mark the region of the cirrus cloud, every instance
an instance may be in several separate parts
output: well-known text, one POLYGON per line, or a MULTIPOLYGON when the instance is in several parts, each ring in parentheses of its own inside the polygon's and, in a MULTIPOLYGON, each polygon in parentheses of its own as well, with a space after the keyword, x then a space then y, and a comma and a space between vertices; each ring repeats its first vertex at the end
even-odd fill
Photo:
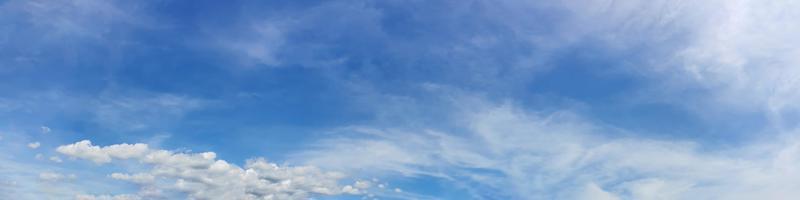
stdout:
POLYGON ((696 142, 654 139, 637 136, 618 136, 626 134, 608 134, 620 130, 591 123, 568 111, 549 113, 527 113, 510 104, 483 106, 462 118, 465 132, 450 133, 432 130, 379 129, 364 127, 351 127, 341 132, 344 136, 323 140, 312 149, 296 155, 296 161, 311 164, 324 164, 330 168, 353 173, 376 174, 397 178, 409 178, 432 177, 473 191, 473 198, 484 199, 504 198, 521 199, 762 199, 785 199, 799 194, 793 188, 800 186, 800 168, 795 167, 800 163, 799 142, 795 138, 776 143, 754 144, 734 149, 704 147, 696 142))

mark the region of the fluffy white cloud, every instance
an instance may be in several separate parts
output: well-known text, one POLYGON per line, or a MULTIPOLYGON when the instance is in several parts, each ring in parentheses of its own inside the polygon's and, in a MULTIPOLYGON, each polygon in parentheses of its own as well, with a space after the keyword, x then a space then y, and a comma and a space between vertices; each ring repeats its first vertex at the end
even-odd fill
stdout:
MULTIPOLYGON (((363 184, 359 184, 355 187, 349 185, 340 187, 339 182, 345 177, 342 173, 326 172, 311 166, 285 167, 268 162, 263 158, 248 160, 243 168, 215 158, 216 154, 212 152, 196 153, 179 153, 165 150, 151 149, 145 144, 120 144, 101 147, 93 145, 87 140, 70 144, 58 147, 56 151, 69 156, 89 160, 99 164, 112 162, 116 159, 129 159, 136 160, 151 167, 149 171, 132 174, 120 173, 114 173, 108 176, 114 179, 132 182, 140 185, 141 191, 135 196, 145 198, 160 195, 165 192, 177 192, 186 194, 189 199, 303 199, 314 196, 321 195, 359 194, 361 189, 367 189, 363 184)), ((111 199, 117 197, 93 197, 111 199)), ((83 197, 89 199, 92 195, 83 197)))
POLYGON ((39 147, 40 145, 40 143, 38 142, 31 142, 33 143, 28 143, 27 146, 32 149, 35 149, 39 147))
POLYGON ((122 159, 126 159, 140 157, 149 151, 147 144, 119 144, 102 147, 92 145, 89 140, 84 140, 76 143, 62 146, 59 146, 56 150, 61 153, 71 157, 75 157, 90 160, 99 164, 111 162, 113 158, 122 159))
POLYGON ((800 195, 794 188, 800 187, 800 150, 798 140, 786 140, 780 143, 748 146, 735 149, 702 150, 697 143, 681 141, 666 141, 636 137, 612 137, 602 136, 618 130, 596 126, 566 112, 547 114, 530 114, 508 105, 501 105, 467 115, 464 123, 467 133, 451 134, 427 130, 417 132, 360 128, 350 129, 365 135, 359 137, 339 138, 323 141, 318 149, 299 154, 297 158, 310 164, 322 164, 341 171, 371 173, 404 174, 408 177, 423 176, 439 177, 464 187, 491 188, 500 192, 499 197, 510 196, 516 199, 614 199, 780 199, 800 195))

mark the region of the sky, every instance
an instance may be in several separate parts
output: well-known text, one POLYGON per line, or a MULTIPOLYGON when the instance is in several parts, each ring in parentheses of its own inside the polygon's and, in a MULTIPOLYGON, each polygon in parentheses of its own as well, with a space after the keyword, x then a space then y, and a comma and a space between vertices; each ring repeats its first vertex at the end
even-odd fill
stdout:
POLYGON ((0 199, 154 200, 163 199, 311 199, 326 200, 407 199, 436 200, 440 199, 707 200, 793 199, 800 193, 800 63, 800 1, 713 0, 696 1, 650 0, 523 1, 519 0, 366 1, 360 0, 232 1, 0 0, 0 199))

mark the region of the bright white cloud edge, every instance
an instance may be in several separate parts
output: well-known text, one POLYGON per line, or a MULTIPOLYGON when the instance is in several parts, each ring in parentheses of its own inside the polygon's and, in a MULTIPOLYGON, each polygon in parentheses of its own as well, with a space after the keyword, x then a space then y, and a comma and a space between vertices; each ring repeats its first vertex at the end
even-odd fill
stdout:
MULTIPOLYGON (((267 162, 264 158, 249 159, 244 167, 237 166, 216 158, 216 154, 212 152, 196 153, 184 153, 158 149, 152 149, 146 144, 120 144, 105 146, 94 146, 88 139, 74 143, 57 147, 57 152, 73 158, 88 160, 98 164, 104 164, 127 160, 134 160, 149 167, 149 171, 131 173, 113 173, 107 176, 113 179, 130 182, 139 185, 140 191, 135 194, 96 195, 82 194, 78 195, 76 199, 140 199, 163 198, 170 194, 178 193, 192 199, 241 199, 245 200, 288 199, 305 199, 316 196, 352 194, 361 194, 365 188, 362 183, 355 186, 338 184, 346 177, 343 173, 326 172, 312 166, 298 166, 294 167, 282 166, 267 162)), ((63 177, 51 174, 46 174, 42 176, 47 179, 54 179, 63 177)))

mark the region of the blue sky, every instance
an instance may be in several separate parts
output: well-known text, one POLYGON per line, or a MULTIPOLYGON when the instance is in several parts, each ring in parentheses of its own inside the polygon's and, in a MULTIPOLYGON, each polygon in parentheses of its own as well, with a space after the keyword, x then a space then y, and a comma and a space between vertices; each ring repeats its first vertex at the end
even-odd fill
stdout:
POLYGON ((791 1, 679 1, 593 0, 582 2, 540 1, 191 1, 38 1, 0 0, 0 198, 29 199, 590 199, 782 199, 799 195, 793 188, 800 187, 800 144, 797 121, 800 117, 800 76, 799 3, 791 1))

